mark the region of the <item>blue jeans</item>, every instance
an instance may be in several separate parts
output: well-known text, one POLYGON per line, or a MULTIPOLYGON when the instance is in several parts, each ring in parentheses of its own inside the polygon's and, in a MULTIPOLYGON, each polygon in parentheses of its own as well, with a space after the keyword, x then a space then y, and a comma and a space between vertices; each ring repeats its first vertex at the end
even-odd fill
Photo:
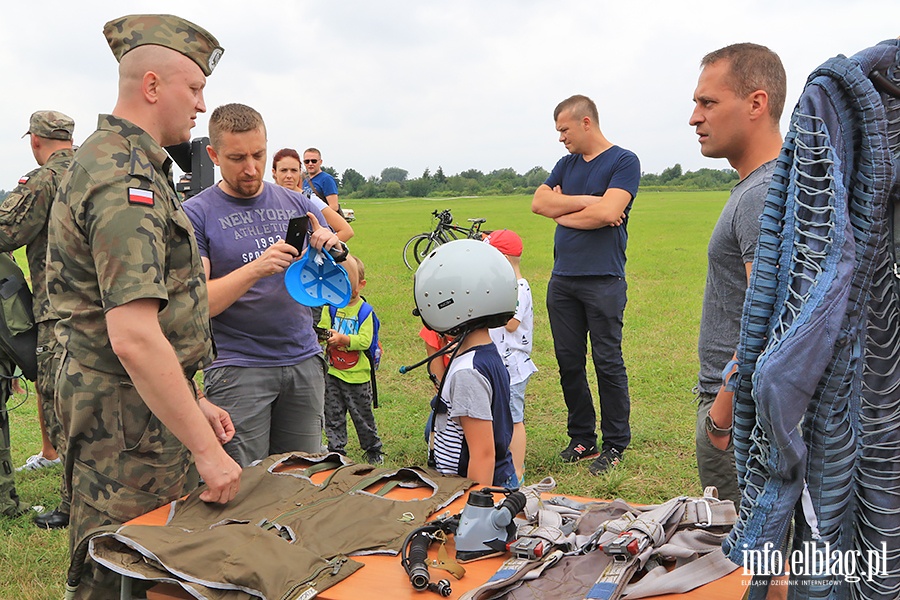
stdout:
POLYGON ((621 350, 623 315, 627 299, 627 283, 620 277, 590 276, 569 277, 553 275, 549 281, 547 293, 547 308, 564 399, 568 410, 567 432, 571 440, 588 444, 597 444, 596 415, 586 371, 587 338, 591 343, 591 354, 597 377, 600 412, 600 426, 603 449, 614 448, 621 451, 627 447, 631 438, 629 419, 630 405, 627 374, 621 350))

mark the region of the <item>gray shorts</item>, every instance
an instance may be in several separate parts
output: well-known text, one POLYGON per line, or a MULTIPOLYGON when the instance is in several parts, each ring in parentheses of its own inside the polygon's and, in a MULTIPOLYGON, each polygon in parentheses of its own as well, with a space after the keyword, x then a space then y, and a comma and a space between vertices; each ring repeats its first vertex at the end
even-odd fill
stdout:
POLYGON ((524 381, 510 385, 510 407, 513 423, 520 423, 524 422, 524 415, 525 393, 528 381, 526 378, 524 381))

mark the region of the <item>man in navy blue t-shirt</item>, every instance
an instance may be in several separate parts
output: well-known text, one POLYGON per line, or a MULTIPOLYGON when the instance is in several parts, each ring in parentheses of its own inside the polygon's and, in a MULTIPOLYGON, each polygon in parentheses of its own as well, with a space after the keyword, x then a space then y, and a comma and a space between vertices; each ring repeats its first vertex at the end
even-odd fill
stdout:
POLYGON ((315 148, 308 148, 304 153, 304 165, 309 177, 303 181, 303 189, 310 197, 314 194, 326 203, 336 212, 343 216, 340 210, 337 184, 333 176, 323 170, 321 152, 315 148))
POLYGON ((554 265, 547 292, 547 305, 564 398, 568 409, 567 432, 571 441, 559 456, 569 463, 596 456, 589 470, 595 476, 617 465, 631 439, 629 420, 630 406, 627 375, 621 349, 623 316, 626 300, 625 270, 628 214, 639 186, 640 164, 635 154, 609 142, 600 130, 596 104, 585 96, 575 95, 561 102, 554 111, 556 129, 570 154, 559 160, 547 180, 538 189, 533 197, 532 212, 553 219, 557 224, 554 242, 554 265), (595 411, 586 373, 587 335, 591 340, 592 357, 597 376, 600 413, 601 444, 598 451, 595 411))

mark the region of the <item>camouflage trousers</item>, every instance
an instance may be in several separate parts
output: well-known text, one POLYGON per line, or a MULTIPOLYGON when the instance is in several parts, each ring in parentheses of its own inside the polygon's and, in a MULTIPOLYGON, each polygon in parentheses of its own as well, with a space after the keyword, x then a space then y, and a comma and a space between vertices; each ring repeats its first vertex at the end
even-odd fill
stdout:
MULTIPOLYGON (((61 349, 56 339, 54 332, 55 320, 38 323, 37 354, 37 376, 36 387, 40 397, 43 420, 48 438, 64 464, 65 441, 56 406, 55 391, 55 384, 61 349)), ((60 485, 60 503, 57 510, 68 515, 70 508, 70 502, 67 484, 63 475, 60 485)))
POLYGON ((382 442, 378 435, 372 406, 373 400, 370 382, 359 384, 351 384, 329 374, 326 378, 325 395, 325 430, 329 451, 344 453, 347 442, 347 413, 349 413, 355 427, 361 448, 366 452, 381 452, 382 442))
POLYGON ((7 403, 11 395, 11 382, 15 367, 4 355, 0 361, 0 516, 14 517, 19 515, 30 507, 20 502, 15 485, 15 471, 12 463, 9 417, 7 407, 7 403))
MULTIPOLYGON (((60 419, 67 441, 65 452, 65 477, 70 487, 71 507, 69 532, 70 556, 94 528, 123 523, 182 496, 196 487, 198 478, 188 450, 151 412, 127 377, 100 372, 85 366, 63 350, 56 384, 57 404, 60 419)), ((107 599, 118 596, 119 577, 103 567, 88 562, 76 598, 107 599)))

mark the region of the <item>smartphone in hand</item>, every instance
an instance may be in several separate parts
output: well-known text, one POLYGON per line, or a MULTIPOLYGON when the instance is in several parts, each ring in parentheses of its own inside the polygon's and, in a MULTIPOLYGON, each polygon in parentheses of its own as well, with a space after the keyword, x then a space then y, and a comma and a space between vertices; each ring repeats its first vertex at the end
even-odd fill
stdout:
POLYGON ((289 220, 288 227, 285 238, 285 242, 296 248, 301 253, 308 233, 308 216, 304 216, 296 217, 289 220))

